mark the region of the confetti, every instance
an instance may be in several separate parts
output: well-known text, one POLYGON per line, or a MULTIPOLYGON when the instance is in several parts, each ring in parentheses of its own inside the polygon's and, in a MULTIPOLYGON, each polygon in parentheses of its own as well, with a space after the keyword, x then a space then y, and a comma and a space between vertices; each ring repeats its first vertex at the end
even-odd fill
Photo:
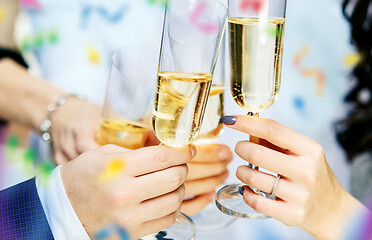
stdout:
POLYGON ((321 69, 315 68, 311 68, 313 69, 303 69, 301 72, 304 77, 314 77, 316 80, 316 92, 318 96, 322 96, 324 93, 326 78, 324 73, 321 69))
POLYGON ((348 54, 344 59, 344 65, 348 67, 353 67, 359 63, 361 59, 361 55, 358 53, 350 53, 352 54, 348 54))
POLYGON ((47 34, 47 38, 48 42, 52 43, 53 44, 57 43, 59 38, 58 29, 53 29, 48 33, 47 34))
POLYGON ((111 180, 118 176, 124 170, 125 166, 125 160, 121 159, 112 159, 106 166, 103 172, 97 177, 97 181, 103 183, 101 182, 106 182, 111 180))
POLYGON ((17 148, 20 144, 20 139, 16 136, 14 135, 10 135, 7 141, 7 147, 13 149, 17 148))
POLYGON ((88 44, 87 46, 86 44, 86 48, 88 59, 92 64, 97 65, 99 64, 101 60, 100 55, 97 49, 93 46, 88 44))
POLYGON ((106 8, 102 7, 103 6, 93 8, 92 6, 87 5, 82 8, 81 15, 81 26, 82 28, 86 28, 88 24, 89 19, 93 12, 97 13, 104 19, 112 23, 116 23, 123 19, 123 18, 128 11, 129 10, 129 6, 128 5, 124 5, 121 7, 115 12, 111 14, 110 14, 106 8))
POLYGON ((200 15, 205 11, 207 6, 206 3, 207 2, 201 2, 200 4, 196 6, 193 12, 191 12, 190 17, 190 21, 195 25, 202 31, 206 33, 210 33, 217 32, 219 27, 218 28, 218 24, 208 23, 204 23, 200 22, 200 15))
POLYGON ((40 10, 41 8, 41 7, 38 1, 36 0, 20 0, 20 3, 23 7, 34 10, 40 10))
POLYGON ((118 235, 119 239, 122 240, 129 240, 129 238, 128 234, 125 229, 117 225, 111 225, 106 228, 100 231, 94 235, 94 239, 97 240, 103 240, 108 238, 113 235, 118 235))
POLYGON ((52 45, 57 43, 59 39, 59 33, 58 29, 54 28, 49 30, 43 31, 41 31, 32 35, 27 35, 21 40, 20 47, 23 53, 24 52, 31 51, 31 50, 36 49, 40 49, 47 45, 47 44, 51 44, 52 45))
POLYGON ((260 12, 263 8, 264 4, 264 0, 243 0, 240 5, 240 9, 244 11, 250 9, 251 9, 256 12, 260 12))
POLYGON ((5 9, 4 8, 0 8, 0 25, 3 21, 5 16, 5 9))
POLYGON ((307 46, 303 46, 297 54, 296 53, 293 59, 293 64, 295 68, 299 69, 301 68, 301 64, 305 57, 308 55, 309 51, 309 47, 307 46))
POLYGON ((303 110, 305 106, 304 100, 302 98, 298 97, 297 96, 294 100, 294 104, 296 108, 296 109, 301 110, 303 110))
POLYGON ((299 71, 302 76, 309 78, 315 78, 316 82, 316 94, 321 97, 324 93, 325 86, 326 82, 326 77, 324 71, 318 68, 303 68, 302 63, 305 58, 309 53, 309 47, 307 46, 303 46, 298 53, 296 53, 293 59, 293 64, 295 68, 299 71))
POLYGON ((34 149, 28 148, 24 151, 23 155, 24 159, 25 159, 26 163, 31 163, 31 164, 35 162, 37 157, 37 153, 34 149))
POLYGON ((168 0, 148 0, 147 2, 150 4, 154 5, 157 4, 161 6, 166 8, 168 6, 169 2, 168 0))

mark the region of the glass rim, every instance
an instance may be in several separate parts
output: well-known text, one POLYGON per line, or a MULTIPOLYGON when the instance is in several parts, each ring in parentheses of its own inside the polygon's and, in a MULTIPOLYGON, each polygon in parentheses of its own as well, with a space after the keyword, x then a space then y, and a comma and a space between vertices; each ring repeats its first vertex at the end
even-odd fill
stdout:
MULTIPOLYGON (((204 2, 211 2, 217 5, 219 5, 224 9, 226 14, 225 13, 224 17, 221 17, 214 13, 211 14, 218 16, 217 17, 221 20, 226 19, 228 15, 228 6, 225 6, 227 5, 221 3, 221 2, 214 0, 204 0, 204 2)), ((177 16, 181 14, 178 14, 174 11, 170 9, 168 5, 167 6, 165 9, 165 13, 170 12, 177 16)))
MULTIPOLYGON (((136 49, 140 48, 143 49, 143 45, 145 44, 134 44, 132 45, 124 45, 114 50, 111 55, 110 61, 111 65, 115 66, 115 68, 119 70, 120 69, 120 65, 115 60, 117 55, 121 52, 126 49, 136 48, 136 49)), ((128 78, 131 79, 138 80, 142 82, 149 82, 156 81, 156 76, 154 77, 139 77, 131 76, 125 73, 121 72, 121 73, 127 80, 128 78)), ((153 51, 156 52, 158 51, 153 51)), ((109 77, 110 79, 110 76, 109 77)))

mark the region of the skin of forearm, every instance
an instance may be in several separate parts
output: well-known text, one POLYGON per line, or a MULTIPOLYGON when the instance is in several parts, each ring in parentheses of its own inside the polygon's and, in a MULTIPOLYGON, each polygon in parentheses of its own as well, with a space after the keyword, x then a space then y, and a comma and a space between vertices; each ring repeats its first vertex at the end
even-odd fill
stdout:
POLYGON ((324 217, 328 219, 325 222, 324 219, 318 221, 322 223, 320 228, 308 230, 309 234, 310 232, 316 239, 327 240, 336 240, 343 239, 345 235, 353 215, 362 212, 368 212, 369 210, 361 203, 351 195, 344 190, 343 191, 343 197, 337 199, 338 203, 334 210, 335 211, 324 211, 328 213, 326 217, 324 217))
POLYGON ((55 101, 58 96, 64 94, 65 92, 53 86, 45 81, 32 77, 26 69, 11 59, 5 58, 0 61, 0 118, 7 120, 10 120, 18 122, 38 131, 41 123, 46 117, 47 111, 47 106, 55 101))

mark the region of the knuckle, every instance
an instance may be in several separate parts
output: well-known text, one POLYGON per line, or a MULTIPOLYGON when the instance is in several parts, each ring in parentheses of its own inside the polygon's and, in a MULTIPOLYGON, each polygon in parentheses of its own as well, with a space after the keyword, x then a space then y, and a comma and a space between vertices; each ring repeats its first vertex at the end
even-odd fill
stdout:
POLYGON ((178 187, 183 184, 184 179, 183 178, 181 172, 175 170, 173 171, 169 174, 169 183, 174 187, 178 187))
POLYGON ((297 209, 297 210, 293 212, 292 219, 292 221, 288 223, 291 226, 300 226, 304 223, 306 214, 305 215, 305 210, 301 209, 297 209))
POLYGON ((170 164, 169 159, 168 161, 167 155, 164 149, 162 148, 158 148, 155 152, 155 160, 159 163, 160 163, 163 168, 165 168, 169 166, 170 164))
POLYGON ((297 198, 299 205, 304 207, 307 206, 311 197, 311 195, 310 191, 304 190, 300 191, 298 191, 297 198))
POLYGON ((182 195, 181 191, 178 191, 174 193, 172 197, 172 201, 171 199, 172 206, 176 207, 175 208, 176 211, 180 206, 183 201, 183 193, 182 195))
POLYGON ((162 224, 163 228, 166 228, 170 226, 176 221, 177 213, 175 212, 170 214, 164 218, 162 224))
POLYGON ((253 209, 258 212, 262 212, 264 208, 263 203, 259 197, 253 197, 255 198, 250 198, 248 201, 248 203, 252 208, 253 209))
POLYGON ((78 152, 79 153, 85 152, 85 151, 89 150, 86 143, 81 141, 78 141, 76 144, 76 149, 78 152))
POLYGON ((278 131, 279 127, 279 123, 273 120, 267 119, 266 118, 265 123, 267 134, 273 136, 271 135, 276 135, 278 131))
POLYGON ((255 147, 252 147, 250 150, 249 156, 248 156, 250 160, 260 159, 258 158, 260 158, 261 150, 260 152, 259 148, 255 147))
POLYGON ((315 184, 317 180, 317 173, 315 167, 312 162, 312 164, 310 164, 305 168, 301 176, 305 184, 305 186, 309 186, 308 187, 315 185, 315 184))
POLYGON ((314 142, 313 148, 314 154, 317 159, 322 159, 320 158, 324 157, 324 153, 325 155, 323 147, 318 143, 316 142, 314 142))
POLYGON ((124 191, 116 189, 112 191, 106 196, 109 201, 109 204, 112 206, 116 207, 121 205, 124 203, 129 204, 129 203, 131 199, 131 195, 130 191, 124 191))
POLYGON ((256 176, 252 173, 247 173, 245 177, 245 183, 250 186, 252 186, 253 183, 255 183, 256 176))

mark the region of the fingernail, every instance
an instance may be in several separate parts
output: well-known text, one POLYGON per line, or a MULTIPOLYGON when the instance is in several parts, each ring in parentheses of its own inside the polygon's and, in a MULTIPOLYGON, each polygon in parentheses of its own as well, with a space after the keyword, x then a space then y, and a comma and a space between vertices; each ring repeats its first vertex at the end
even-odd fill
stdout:
POLYGON ((225 124, 228 125, 234 125, 236 123, 237 119, 235 116, 223 116, 220 120, 220 122, 225 124))
POLYGON ((245 190, 243 186, 240 186, 238 189, 239 192, 243 197, 244 191, 245 190))
POLYGON ((197 153, 196 148, 194 145, 190 145, 190 149, 192 158, 194 158, 196 154, 197 153))

